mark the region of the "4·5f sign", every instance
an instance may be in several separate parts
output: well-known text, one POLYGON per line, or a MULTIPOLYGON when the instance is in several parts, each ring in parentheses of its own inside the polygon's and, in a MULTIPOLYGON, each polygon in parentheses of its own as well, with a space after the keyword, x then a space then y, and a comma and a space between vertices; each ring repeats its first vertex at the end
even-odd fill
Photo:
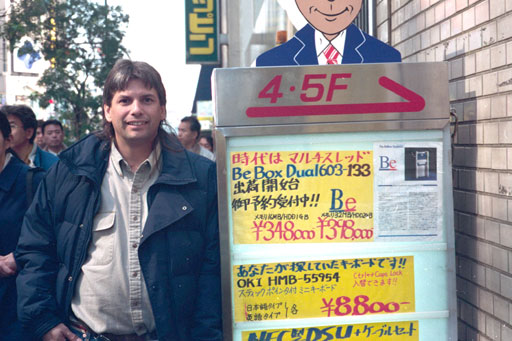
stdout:
POLYGON ((218 31, 218 22, 217 13, 218 9, 217 0, 185 0, 186 20, 186 62, 189 64, 219 64, 218 31))
POLYGON ((379 121, 414 120, 435 120, 443 118, 444 113, 449 105, 447 84, 437 82, 448 71, 445 63, 387 63, 385 64, 359 64, 306 66, 298 67, 271 67, 243 68, 236 74, 224 69, 215 69, 213 80, 217 90, 216 103, 217 108, 230 108, 230 114, 214 117, 218 126, 235 126, 308 123, 379 121))

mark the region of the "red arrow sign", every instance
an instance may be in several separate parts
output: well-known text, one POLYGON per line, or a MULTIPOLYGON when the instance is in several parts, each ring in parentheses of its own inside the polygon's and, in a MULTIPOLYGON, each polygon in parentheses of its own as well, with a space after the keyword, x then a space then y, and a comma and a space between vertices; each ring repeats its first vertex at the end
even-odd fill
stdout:
POLYGON ((246 113, 247 117, 276 117, 299 116, 326 115, 363 114, 402 112, 417 112, 423 110, 425 106, 425 101, 423 97, 398 83, 382 75, 378 81, 381 86, 386 89, 391 91, 406 100, 408 102, 371 103, 347 104, 311 105, 292 106, 252 107, 247 108, 246 113))

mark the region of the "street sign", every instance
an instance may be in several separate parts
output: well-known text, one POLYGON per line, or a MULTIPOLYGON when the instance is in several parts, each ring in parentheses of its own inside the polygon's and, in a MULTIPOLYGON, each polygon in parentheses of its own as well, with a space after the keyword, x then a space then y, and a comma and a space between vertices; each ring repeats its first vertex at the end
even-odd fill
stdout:
POLYGON ((236 74, 227 69, 216 69, 213 80, 217 92, 217 107, 232 107, 233 114, 216 117, 217 124, 226 126, 256 124, 266 124, 268 117, 280 118, 281 123, 339 122, 407 119, 408 120, 445 118, 448 105, 448 84, 438 84, 434 89, 431 85, 446 73, 446 65, 438 63, 392 63, 379 64, 296 67, 286 67, 250 68, 238 69, 236 74))
POLYGON ((219 64, 219 59, 218 23, 218 5, 217 0, 185 0, 186 21, 186 62, 189 64, 219 64))
MULTIPOLYGON (((349 84, 337 82, 340 79, 352 80, 352 73, 334 73, 330 75, 329 84, 326 90, 321 81, 327 78, 327 74, 306 74, 303 81, 301 89, 303 90, 299 97, 301 101, 298 105, 288 106, 249 107, 246 111, 247 117, 268 117, 291 116, 332 115, 381 113, 392 112, 417 112, 422 110, 425 106, 425 101, 423 97, 387 77, 383 76, 378 79, 378 84, 384 89, 392 92, 399 96, 402 101, 375 103, 364 103, 365 94, 359 94, 358 97, 348 99, 356 103, 325 104, 315 105, 305 105, 303 104, 319 101, 327 90, 325 102, 332 102, 336 97, 341 103, 343 96, 337 96, 336 91, 347 90, 349 84), (310 93, 309 89, 314 89, 314 96, 310 93)), ((258 98, 266 98, 270 99, 270 103, 277 103, 279 98, 283 96, 283 93, 279 92, 282 79, 282 75, 278 75, 271 80, 258 94, 258 98)), ((293 93, 297 88, 292 85, 288 90, 293 93)))
POLYGON ((223 322, 225 339, 237 341, 296 340, 369 340, 404 341, 457 340, 456 321, 455 268, 447 68, 447 63, 420 63, 416 64, 382 64, 216 69, 213 76, 215 128, 216 140, 223 297, 223 322))

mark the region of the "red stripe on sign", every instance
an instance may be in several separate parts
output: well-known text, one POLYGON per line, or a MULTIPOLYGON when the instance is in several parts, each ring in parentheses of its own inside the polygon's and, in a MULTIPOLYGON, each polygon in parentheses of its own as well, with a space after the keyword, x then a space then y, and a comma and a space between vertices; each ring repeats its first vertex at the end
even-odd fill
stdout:
POLYGON ((408 101, 406 102, 370 103, 346 104, 312 105, 259 107, 249 107, 246 111, 246 115, 253 118, 262 117, 278 117, 301 116, 330 115, 361 114, 386 113, 399 112, 418 112, 424 109, 425 105, 425 101, 423 97, 392 80, 382 75, 378 81, 381 86, 386 89, 391 91, 408 101))

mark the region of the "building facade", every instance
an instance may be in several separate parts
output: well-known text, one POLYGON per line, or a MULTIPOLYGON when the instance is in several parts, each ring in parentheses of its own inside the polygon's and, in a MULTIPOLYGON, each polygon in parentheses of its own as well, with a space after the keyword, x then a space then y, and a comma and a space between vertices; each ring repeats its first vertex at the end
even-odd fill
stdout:
MULTIPOLYGON (((512 340, 512 0, 381 0, 370 6, 368 21, 372 34, 400 50, 404 63, 425 62, 447 62, 449 67, 449 92, 451 107, 457 118, 452 124, 454 135, 452 148, 457 266, 458 329, 459 340, 512 340)), ((224 1, 221 31, 224 35, 223 67, 249 66, 259 54, 275 45, 276 30, 288 30, 288 39, 294 33, 276 0, 253 0, 236 2, 227 7, 224 1)))
POLYGON ((512 0, 382 0, 377 5, 377 30, 381 40, 386 40, 401 51, 404 62, 448 62, 450 101, 459 121, 452 126, 455 131, 452 151, 453 155, 453 168, 457 271, 458 323, 459 340, 512 340, 512 119, 512 0))
MULTIPOLYGON (((50 64, 44 60, 40 54, 22 55, 19 53, 19 49, 15 49, 11 54, 8 44, 5 40, 0 39, 0 105, 9 104, 22 104, 30 106, 36 114, 38 119, 44 119, 48 118, 53 110, 53 104, 45 109, 40 108, 37 102, 30 99, 30 95, 35 91, 42 92, 42 89, 36 84, 44 71, 50 64)), ((5 13, 11 2, 10 0, 2 0, 0 3, 0 13, 5 13)), ((30 44, 34 43, 28 38, 24 38, 21 43, 30 44)), ((2 18, 0 24, 6 19, 2 18)))
POLYGON ((276 33, 279 31, 291 31, 287 34, 291 37, 293 31, 284 10, 279 4, 277 0, 260 0, 238 1, 228 3, 228 0, 221 0, 221 33, 225 38, 223 40, 225 44, 222 49, 222 67, 246 67, 251 66, 257 56, 276 45, 276 33))

